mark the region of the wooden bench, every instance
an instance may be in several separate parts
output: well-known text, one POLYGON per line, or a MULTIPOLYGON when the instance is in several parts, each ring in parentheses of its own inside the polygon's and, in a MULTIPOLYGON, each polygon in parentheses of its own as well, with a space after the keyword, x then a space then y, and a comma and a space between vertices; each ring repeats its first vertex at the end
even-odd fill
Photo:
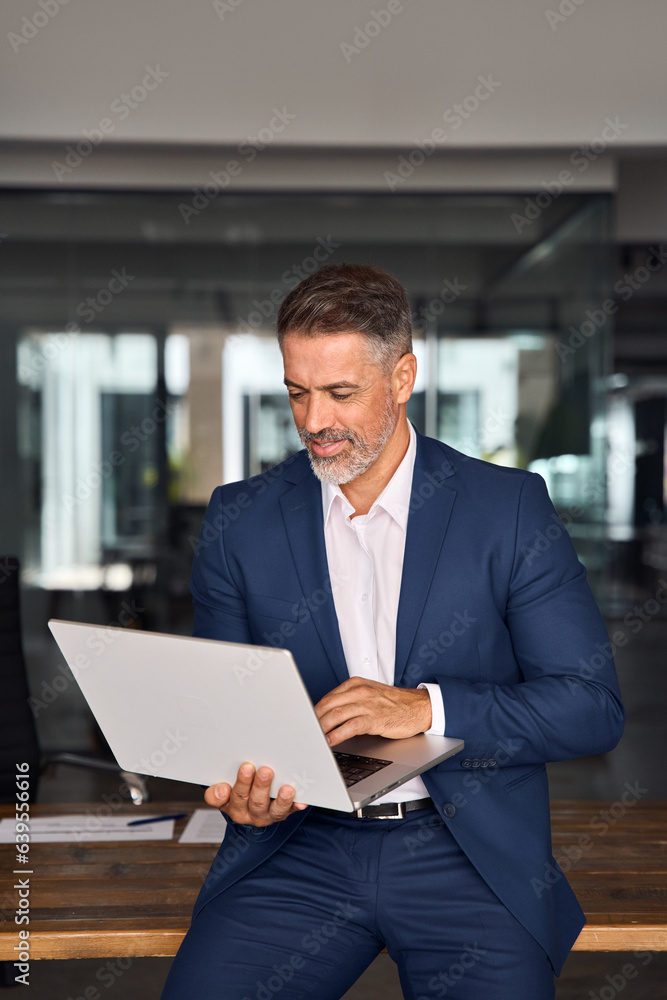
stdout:
MULTIPOLYGON (((188 926, 192 905, 217 848, 213 845, 180 845, 177 839, 187 820, 179 820, 173 840, 128 843, 32 844, 30 852, 30 925, 30 955, 32 959, 107 957, 174 956, 188 926)), ((667 803, 637 801, 628 805, 598 801, 562 801, 552 803, 554 855, 564 867, 589 921, 575 945, 577 951, 667 950, 667 803)), ((0 958, 15 961, 19 927, 13 921, 19 895, 15 889, 15 848, 4 844, 0 848, 2 882, 0 888, 0 958)), ((122 807, 122 813, 192 812, 195 803, 174 802, 122 807)), ((78 812, 95 814, 100 805, 33 806, 33 816, 78 812)), ((0 816, 13 816, 13 808, 2 806, 0 816)))
POLYGON ((574 950, 595 951, 667 950, 667 802, 638 801, 627 794, 628 802, 582 801, 552 801, 552 835, 554 856, 564 870, 586 916, 587 923, 574 946, 574 950))

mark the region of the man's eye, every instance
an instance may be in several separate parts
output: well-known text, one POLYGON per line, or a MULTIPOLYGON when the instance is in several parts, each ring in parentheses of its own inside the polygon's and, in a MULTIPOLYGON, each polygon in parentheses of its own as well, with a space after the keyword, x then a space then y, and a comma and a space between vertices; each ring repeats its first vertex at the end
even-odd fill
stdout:
POLYGON ((299 399, 303 396, 303 392, 291 392, 287 395, 289 395, 289 399, 293 400, 297 400, 299 399))
POLYGON ((351 393, 347 394, 344 394, 332 393, 332 398, 336 399, 337 400, 346 400, 350 398, 352 394, 351 393))

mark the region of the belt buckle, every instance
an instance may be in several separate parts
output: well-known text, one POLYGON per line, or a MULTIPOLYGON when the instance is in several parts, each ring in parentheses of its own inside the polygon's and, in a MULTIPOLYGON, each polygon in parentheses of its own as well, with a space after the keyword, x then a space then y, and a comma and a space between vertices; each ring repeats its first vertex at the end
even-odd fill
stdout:
POLYGON ((399 810, 395 813, 390 813, 385 815, 379 814, 372 817, 364 817, 363 812, 365 806, 358 809, 354 812, 358 818, 371 818, 381 820, 396 820, 405 818, 406 813, 405 809, 405 805, 402 801, 397 803, 392 803, 392 806, 397 806, 399 810))

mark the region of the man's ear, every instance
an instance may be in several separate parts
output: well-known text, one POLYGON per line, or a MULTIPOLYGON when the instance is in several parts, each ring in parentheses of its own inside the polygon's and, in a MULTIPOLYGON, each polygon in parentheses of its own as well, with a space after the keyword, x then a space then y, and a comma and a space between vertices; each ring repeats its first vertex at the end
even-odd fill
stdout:
POLYGON ((409 353, 403 355, 396 364, 392 374, 392 384, 395 402, 399 404, 407 403, 413 391, 416 377, 417 365, 415 354, 409 353))

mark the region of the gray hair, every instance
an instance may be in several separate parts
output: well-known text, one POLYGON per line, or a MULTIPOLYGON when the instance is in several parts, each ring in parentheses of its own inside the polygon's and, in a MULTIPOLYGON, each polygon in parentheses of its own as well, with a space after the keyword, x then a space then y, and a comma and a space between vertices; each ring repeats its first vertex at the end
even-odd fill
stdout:
POLYGON ((326 265, 305 279, 290 292, 281 305, 277 319, 277 338, 282 351, 285 334, 290 333, 311 337, 356 331, 367 338, 371 361, 389 373, 402 356, 412 352, 412 323, 410 307, 405 289, 394 276, 376 267, 358 264, 326 265))

